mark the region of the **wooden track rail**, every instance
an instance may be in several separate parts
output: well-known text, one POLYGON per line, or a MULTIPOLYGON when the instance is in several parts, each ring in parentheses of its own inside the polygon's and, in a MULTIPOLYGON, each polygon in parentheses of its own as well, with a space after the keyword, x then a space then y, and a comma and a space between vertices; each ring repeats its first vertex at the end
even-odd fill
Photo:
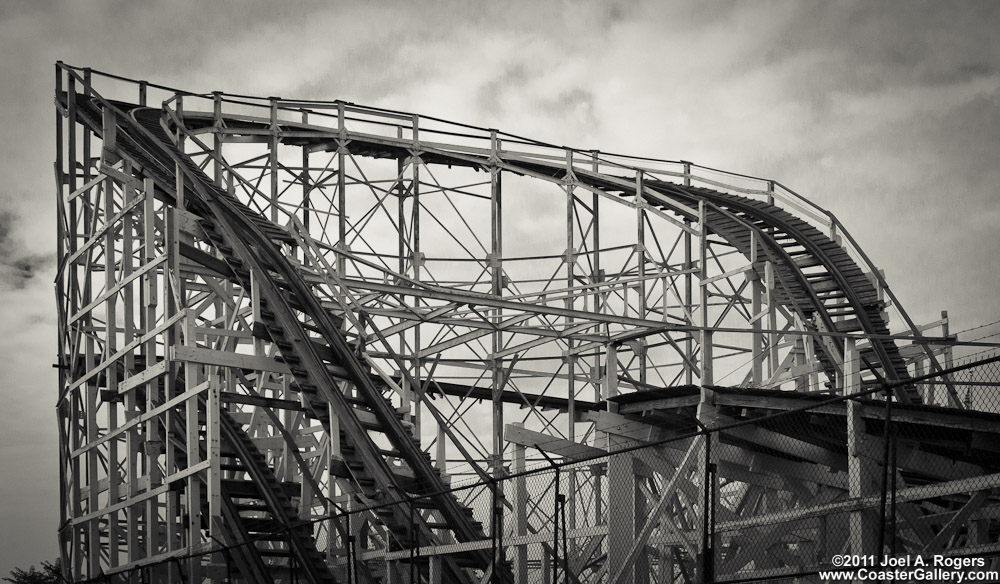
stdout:
MULTIPOLYGON (((338 329, 336 323, 312 296, 293 268, 288 266, 272 242, 272 237, 280 241, 283 231, 271 225, 230 196, 211 185, 195 166, 176 152, 170 152, 166 134, 159 124, 160 116, 156 110, 140 109, 132 111, 132 116, 151 135, 138 137, 135 149, 123 145, 123 154, 134 156, 143 167, 157 166, 166 170, 169 164, 179 162, 186 166, 185 180, 191 180, 192 192, 202 194, 204 209, 192 204, 192 210, 212 213, 208 218, 219 226, 228 225, 224 239, 233 246, 230 259, 254 267, 270 310, 265 316, 265 325, 276 344, 285 347, 282 357, 290 364, 301 392, 313 396, 306 401, 315 417, 329 426, 329 404, 334 406, 346 446, 344 453, 354 483, 374 501, 386 496, 387 486, 396 484, 396 478, 375 446, 354 413, 357 405, 370 409, 379 420, 381 432, 388 438, 418 478, 419 492, 435 493, 446 490, 438 471, 432 467, 409 430, 400 423, 399 416, 384 398, 338 329), (291 305, 301 306, 321 332, 322 338, 337 356, 338 362, 329 363, 320 358, 291 305), (346 367, 361 401, 352 404, 339 390, 328 369, 332 365, 346 367)), ((481 528, 451 494, 431 496, 459 542, 486 538, 481 528)), ((432 541, 434 536, 424 521, 421 529, 411 532, 408 515, 400 504, 389 508, 393 513, 381 517, 400 548, 432 541)), ((459 568, 449 559, 451 581, 464 581, 459 568)), ((408 496, 406 489, 396 486, 393 494, 402 499, 408 496)), ((481 553, 477 563, 484 568, 489 562, 488 554, 481 553)))
MULTIPOLYGON (((683 202, 688 209, 697 209, 699 200, 709 204, 707 215, 708 230, 734 245, 747 257, 751 256, 750 230, 761 235, 765 253, 776 256, 775 267, 781 286, 774 292, 779 302, 809 321, 815 316, 826 331, 888 336, 889 332, 884 312, 885 304, 872 282, 841 245, 809 223, 774 204, 711 189, 651 179, 645 182, 641 197, 650 205, 659 209, 683 213, 684 206, 668 205, 667 201, 683 202)), ((863 356, 868 368, 878 377, 892 382, 909 379, 906 365, 892 341, 874 340, 871 347, 863 356)), ((503 161, 505 170, 518 174, 545 178, 557 182, 569 179, 566 169, 558 164, 512 157, 503 161)), ((634 183, 623 182, 619 176, 574 169, 572 178, 580 183, 631 198, 637 194, 634 183)), ((373 140, 369 137, 348 133, 355 151, 377 158, 405 156, 405 143, 388 139, 373 140)), ((429 147, 423 155, 424 163, 485 168, 491 163, 487 157, 429 147)), ((843 359, 843 347, 826 345, 817 338, 815 348, 831 383, 840 370, 837 363, 843 359)), ((897 397, 908 403, 920 403, 920 397, 914 387, 897 390, 897 397)), ((300 134, 288 140, 297 144, 325 144, 330 138, 318 136, 312 140, 300 134)), ((258 124, 244 119, 240 125, 248 130, 263 130, 258 124)), ((192 118, 192 129, 200 128, 209 120, 192 118)), ((765 269, 762 262, 754 267, 762 275, 765 269)), ((686 219, 697 222, 697 215, 691 214, 686 219)))
MULTIPOLYGON (((321 307, 295 269, 282 256, 277 246, 290 239, 288 233, 249 209, 233 197, 214 186, 195 164, 175 150, 161 124, 159 111, 120 102, 106 103, 79 95, 80 115, 96 134, 100 132, 101 107, 119 108, 118 154, 132 161, 141 172, 155 181, 158 195, 172 202, 177 182, 173 169, 181 164, 189 209, 204 218, 203 227, 238 280, 246 287, 257 286, 268 303, 262 313, 264 333, 281 349, 280 358, 289 365, 312 416, 330 430, 331 410, 337 418, 345 463, 341 471, 371 502, 384 503, 429 493, 428 500, 418 504, 443 517, 431 527, 421 513, 409 513, 409 504, 397 504, 380 509, 379 518, 390 534, 392 550, 432 544, 442 537, 434 531, 446 524, 455 541, 466 542, 485 539, 481 524, 473 519, 471 510, 461 505, 453 494, 440 494, 448 489, 413 435, 386 398, 370 371, 366 370, 339 329, 337 320, 321 307), (403 486, 368 432, 380 434, 392 442, 396 459, 404 462, 416 478, 403 486), (371 412, 378 421, 376 426, 357 419, 357 411, 371 412), (301 313, 320 334, 319 339, 302 326, 301 313), (331 369, 348 372, 347 379, 334 378, 331 369), (354 397, 346 395, 341 388, 348 380, 354 397), (316 341, 323 343, 323 358, 316 349, 316 341), (254 269, 254 280, 251 284, 250 269, 254 269)), ((232 445, 245 447, 239 458, 259 474, 261 494, 271 512, 280 515, 286 507, 256 461, 231 420, 222 424, 232 445)), ((297 534, 291 549, 313 584, 330 581, 330 572, 317 566, 321 561, 313 545, 297 534)), ((446 556, 444 563, 447 582, 469 582, 457 561, 446 556)), ((472 561, 461 563, 484 570, 491 563, 490 551, 476 549, 464 555, 472 561)), ((278 523, 287 525, 291 518, 277 516, 278 523)))

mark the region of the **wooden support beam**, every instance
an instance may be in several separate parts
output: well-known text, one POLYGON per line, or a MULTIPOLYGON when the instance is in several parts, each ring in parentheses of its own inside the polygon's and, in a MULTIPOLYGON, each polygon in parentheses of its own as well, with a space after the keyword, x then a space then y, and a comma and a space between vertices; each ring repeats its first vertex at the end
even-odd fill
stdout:
MULTIPOLYGON (((724 477, 740 477, 739 480, 779 489, 785 476, 847 490, 847 474, 828 467, 810 462, 796 462, 760 452, 749 452, 745 449, 731 444, 722 443, 715 446, 719 453, 720 474, 724 477)), ((670 439, 674 434, 661 428, 630 419, 611 412, 587 412, 584 419, 595 422, 595 428, 608 434, 612 450, 642 443, 670 439)), ((691 438, 664 443, 660 454, 670 459, 687 448, 691 438)))
POLYGON ((961 508, 953 516, 931 540, 924 545, 920 553, 932 553, 940 550, 944 545, 966 521, 969 517, 981 507, 986 502, 990 495, 989 489, 975 492, 961 508))
POLYGON ((232 367, 249 370, 262 371, 268 371, 276 373, 288 374, 290 371, 287 365, 271 358, 194 347, 176 346, 171 351, 173 360, 180 361, 186 361, 224 367, 232 367))
MULTIPOLYGON (((847 405, 847 432, 849 492, 852 499, 861 499, 873 496, 880 491, 879 472, 879 463, 872 456, 873 452, 864 445, 867 434, 865 421, 861 410, 866 407, 854 400, 848 400, 847 405)), ((850 549, 853 554, 868 555, 872 554, 881 555, 882 551, 878 549, 880 518, 878 511, 870 508, 859 508, 850 513, 850 549)), ((844 377, 843 390, 845 395, 861 390, 860 355, 856 349, 854 339, 844 339, 844 377)))
POLYGON ((518 425, 508 424, 504 432, 506 441, 513 444, 535 448, 570 460, 604 455, 608 453, 603 450, 568 440, 557 438, 547 434, 526 429, 518 425))
MULTIPOLYGON (((893 422, 923 425, 929 428, 940 427, 994 434, 1000 434, 1000 418, 979 411, 970 415, 965 411, 942 407, 937 409, 923 408, 908 408, 906 404, 893 404, 893 422)), ((809 403, 799 399, 784 397, 777 392, 767 396, 716 392, 716 403, 719 405, 782 411, 801 408, 809 403)), ((811 408, 809 413, 846 417, 845 404, 832 404, 811 408)), ((861 410, 861 418, 876 420, 885 418, 877 408, 868 407, 861 410)))
POLYGON ((640 476, 637 475, 636 460, 630 455, 618 455, 610 458, 608 473, 608 516, 616 518, 608 523, 608 555, 607 564, 618 570, 614 580, 624 577, 624 581, 630 584, 645 584, 648 580, 648 564, 642 532, 643 518, 647 516, 648 509, 639 487, 640 476))
MULTIPOLYGON (((609 528, 609 548, 608 563, 616 569, 608 584, 619 584, 619 582, 637 582, 648 581, 648 560, 644 558, 646 545, 654 528, 661 524, 669 530, 675 530, 669 521, 661 523, 661 516, 674 500, 674 493, 679 481, 687 481, 692 468, 697 468, 699 455, 704 449, 704 439, 692 442, 676 470, 657 495, 659 499, 654 503, 648 500, 647 505, 652 504, 652 509, 639 508, 633 504, 634 518, 642 526, 633 537, 615 528, 613 523, 609 528), (615 548, 623 545, 628 546, 622 549, 615 548), (644 574, 638 571, 643 570, 644 574)), ((613 461, 608 469, 612 486, 617 483, 614 472, 622 466, 613 461)), ((609 496, 612 502, 617 495, 622 494, 627 496, 631 493, 610 492, 609 496)), ((626 525, 630 522, 626 514, 626 525)))

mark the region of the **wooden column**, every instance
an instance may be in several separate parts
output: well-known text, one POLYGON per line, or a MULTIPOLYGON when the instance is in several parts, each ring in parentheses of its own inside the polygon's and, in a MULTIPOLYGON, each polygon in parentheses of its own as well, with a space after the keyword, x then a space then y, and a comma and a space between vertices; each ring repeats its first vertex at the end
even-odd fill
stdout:
MULTIPOLYGON (((573 288, 576 282, 577 244, 575 237, 574 219, 576 206, 574 159, 572 150, 566 150, 566 239, 566 248, 564 259, 566 266, 566 288, 573 288)), ((567 436, 570 441, 576 441, 576 369, 577 357, 573 354, 574 344, 573 339, 566 339, 567 347, 562 360, 567 369, 567 436)), ((566 507, 567 527, 571 530, 576 528, 576 486, 577 478, 575 469, 569 469, 567 473, 566 507)), ((575 295, 568 295, 563 304, 567 310, 574 310, 575 295)), ((569 540, 567 553, 576 548, 576 540, 569 540)), ((575 319, 571 316, 566 319, 567 328, 572 328, 575 319)))
POLYGON ((629 454, 618 454, 610 457, 608 465, 608 512, 611 519, 608 523, 608 564, 612 573, 622 566, 626 566, 617 584, 645 584, 649 582, 649 570, 647 554, 643 551, 638 554, 631 565, 626 565, 631 550, 647 516, 647 506, 640 488, 642 478, 638 472, 636 459, 629 454))
MULTIPOLYGON (((529 503, 525 476, 519 476, 514 479, 514 496, 513 507, 515 518, 515 537, 527 536, 527 511, 529 503)), ((514 582, 518 584, 528 582, 528 561, 526 545, 520 545, 515 548, 513 558, 513 568, 514 582)), ((513 470, 515 474, 525 470, 525 446, 515 443, 513 455, 513 470)), ((522 423, 516 422, 511 424, 517 427, 523 427, 522 423)))
MULTIPOLYGON (((685 231, 683 235, 684 261, 684 274, 683 278, 684 294, 683 302, 688 315, 693 313, 693 276, 692 235, 689 231, 685 231)), ((685 384, 689 385, 693 384, 693 371, 692 366, 695 362, 692 338, 693 332, 684 342, 687 361, 685 365, 685 384)), ((684 186, 691 186, 691 164, 684 161, 684 186)), ((688 323, 694 325, 693 319, 688 323)), ((690 223, 686 218, 684 223, 690 223)))
MULTIPOLYGON (((347 209, 346 186, 346 171, 345 167, 348 150, 347 145, 347 138, 345 106, 343 102, 337 102, 338 111, 337 186, 337 248, 343 251, 347 251, 347 209)), ((346 277, 346 258, 341 252, 337 257, 337 272, 340 277, 346 277)))
POLYGON ((270 106, 270 133, 268 143, 268 162, 269 172, 270 220, 276 224, 278 221, 278 200, 279 196, 278 179, 278 155, 279 137, 280 133, 277 115, 278 107, 278 98, 273 97, 269 98, 270 106))
MULTIPOLYGON (((636 196, 635 200, 637 239, 635 247, 638 280, 637 287, 637 317, 643 319, 648 318, 647 311, 646 254, 645 240, 646 204, 643 197, 644 187, 644 179, 642 171, 637 171, 635 179, 636 196)), ((646 344, 645 338, 636 339, 635 347, 639 368, 639 383, 647 383, 647 367, 646 344)))
MULTIPOLYGON (((879 454, 873 440, 867 440, 866 423, 863 418, 863 405, 851 399, 847 404, 848 473, 849 491, 850 498, 859 498, 877 495, 879 491, 879 474, 878 462, 874 457, 879 454)), ((877 550, 880 517, 877 509, 869 507, 858 511, 852 511, 849 518, 850 534, 850 554, 880 554, 882 550, 877 550)), ((860 355, 851 337, 844 340, 844 394, 848 395, 861 390, 860 355)))
MULTIPOLYGON (((710 388, 714 383, 713 324, 708 315, 709 297, 709 288, 706 284, 708 274, 707 207, 704 201, 699 202, 699 277, 701 282, 700 295, 699 323, 701 328, 701 370, 700 397, 696 415, 702 426, 708 428, 716 426, 718 422, 718 412, 715 403, 715 392, 710 388)), ((706 517, 713 517, 715 513, 715 505, 719 498, 719 483, 715 471, 718 467, 718 451, 719 442, 717 434, 708 433, 704 436, 705 448, 710 448, 710 456, 702 457, 699 463, 699 481, 702 485, 702 495, 701 506, 704 530, 709 523, 706 517)), ((711 539, 702 538, 702 571, 710 564, 714 566, 714 559, 705 560, 705 555, 714 556, 715 542, 711 539), (705 549, 705 543, 709 544, 709 549, 705 549)), ((703 572, 702 577, 707 580, 712 576, 703 572)))
MULTIPOLYGON (((491 269, 491 294, 499 298, 503 291, 502 260, 502 186, 500 168, 498 164, 500 153, 500 142, 496 132, 491 130, 491 158, 493 162, 490 170, 491 261, 494 265, 491 269)), ((491 469, 493 478, 504 477, 504 406, 502 395, 506 381, 504 377, 504 365, 501 359, 491 358, 492 412, 493 436, 491 469)), ((503 483, 498 483, 492 504, 491 521, 494 537, 502 537, 504 526, 503 483)), ((491 334, 490 354, 494 356, 501 351, 503 345, 502 334, 497 328, 491 334)), ((501 546, 497 546, 494 562, 503 565, 506 560, 506 552, 501 546)), ((491 311, 494 324, 499 323, 502 318, 502 311, 498 308, 491 311)))
MULTIPOLYGON (((761 276, 755 271, 751 271, 747 274, 751 282, 751 287, 752 341, 751 345, 752 357, 751 387, 760 388, 763 380, 762 371, 765 357, 764 348, 764 343, 761 324, 764 287, 761 276)), ((760 249, 761 244, 760 237, 756 231, 751 231, 751 266, 756 270, 760 260, 760 249)))

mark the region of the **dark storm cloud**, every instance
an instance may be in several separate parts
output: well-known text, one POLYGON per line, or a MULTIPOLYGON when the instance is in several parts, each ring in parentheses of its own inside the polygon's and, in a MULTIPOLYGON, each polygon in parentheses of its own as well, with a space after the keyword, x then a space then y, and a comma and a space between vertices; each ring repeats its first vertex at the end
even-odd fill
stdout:
POLYGON ((24 289, 32 279, 36 277, 40 271, 49 266, 52 262, 52 258, 46 255, 29 255, 0 264, 0 281, 2 285, 9 286, 15 289, 20 290, 24 289))
POLYGON ((625 10, 621 4, 614 3, 607 7, 607 16, 608 24, 612 24, 624 20, 625 16, 625 10))
POLYGON ((14 235, 13 229, 17 221, 17 215, 11 211, 0 211, 0 287, 18 290, 23 290, 42 271, 54 265, 54 258, 48 254, 34 253, 29 250, 25 242, 14 235))

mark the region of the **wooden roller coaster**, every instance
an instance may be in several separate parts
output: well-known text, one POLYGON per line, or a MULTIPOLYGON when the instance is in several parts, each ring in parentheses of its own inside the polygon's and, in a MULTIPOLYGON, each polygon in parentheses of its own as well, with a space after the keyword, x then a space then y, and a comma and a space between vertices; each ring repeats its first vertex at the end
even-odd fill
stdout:
POLYGON ((76 582, 117 577, 138 581, 355 582, 646 582, 763 581, 798 575, 808 581, 837 554, 882 554, 880 530, 892 525, 892 553, 1000 554, 1000 412, 985 392, 948 374, 955 342, 945 318, 922 328, 910 320, 873 264, 835 217, 776 183, 692 165, 557 147, 487 129, 355 104, 185 92, 58 63, 56 81, 59 244, 61 551, 67 577, 76 582), (894 433, 887 433, 885 393, 830 404, 830 398, 890 386, 894 433), (892 519, 882 520, 877 504, 892 479, 892 519), (531 464, 563 467, 561 488, 556 473, 527 473, 531 464), (904 332, 890 335, 891 311, 904 332))

